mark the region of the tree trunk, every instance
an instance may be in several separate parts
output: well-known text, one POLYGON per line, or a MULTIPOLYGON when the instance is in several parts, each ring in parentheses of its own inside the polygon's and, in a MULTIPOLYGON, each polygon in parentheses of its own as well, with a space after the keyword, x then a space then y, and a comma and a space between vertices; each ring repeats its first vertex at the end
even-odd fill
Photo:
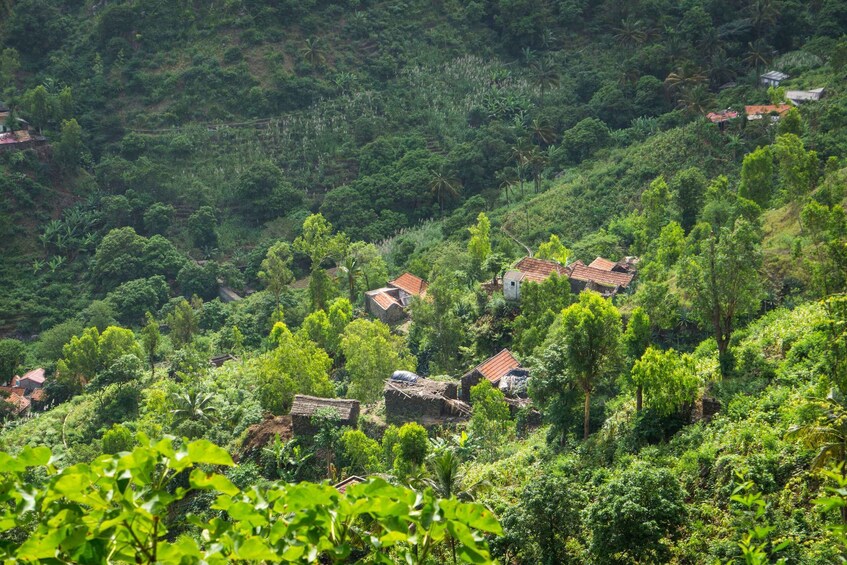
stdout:
POLYGON ((590 431, 590 392, 585 390, 584 411, 584 439, 588 439, 590 431))
POLYGON ((641 412, 643 404, 643 386, 639 384, 636 390, 636 408, 637 412, 641 412))

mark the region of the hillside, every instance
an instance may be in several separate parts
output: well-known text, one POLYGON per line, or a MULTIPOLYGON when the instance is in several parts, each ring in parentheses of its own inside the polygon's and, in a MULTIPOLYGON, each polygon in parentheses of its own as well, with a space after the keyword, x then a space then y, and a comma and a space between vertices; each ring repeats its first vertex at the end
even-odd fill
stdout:
POLYGON ((0 416, 0 559, 34 562, 592 563, 832 563, 847 560, 845 475, 847 200, 847 3, 836 0, 653 1, 397 0, 301 1, 17 0, 0 4, 0 416))

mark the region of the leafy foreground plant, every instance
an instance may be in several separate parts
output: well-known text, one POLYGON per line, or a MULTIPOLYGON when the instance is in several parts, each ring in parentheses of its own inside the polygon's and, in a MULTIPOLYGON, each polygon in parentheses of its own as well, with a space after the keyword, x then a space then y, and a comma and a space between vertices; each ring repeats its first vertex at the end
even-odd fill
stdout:
POLYGON ((141 435, 141 446, 128 453, 100 456, 92 462, 57 470, 48 447, 26 448, 16 457, 0 451, 0 558, 38 562, 93 563, 110 562, 227 563, 235 561, 310 562, 425 563, 435 545, 449 536, 456 540, 457 556, 466 562, 483 563, 491 561, 483 534, 502 534, 498 522, 484 506, 437 498, 430 490, 420 493, 377 479, 348 488, 344 494, 330 486, 308 483, 272 485, 241 490, 222 475, 197 466, 234 466, 228 452, 203 439, 177 449, 171 437, 153 443, 141 435), (165 525, 173 505, 194 491, 211 491, 219 493, 211 508, 219 514, 207 522, 193 515, 186 520, 197 528, 198 537, 169 535, 165 525), (45 475, 40 482, 32 478, 45 475))

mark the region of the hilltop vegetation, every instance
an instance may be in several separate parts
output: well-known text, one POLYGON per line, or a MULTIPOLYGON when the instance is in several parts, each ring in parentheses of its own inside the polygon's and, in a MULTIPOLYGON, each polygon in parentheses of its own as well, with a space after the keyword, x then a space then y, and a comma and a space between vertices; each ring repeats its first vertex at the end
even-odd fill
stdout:
POLYGON ((50 145, 0 151, 0 386, 35 366, 47 369, 43 393, 3 387, 0 411, 0 557, 29 560, 254 561, 588 563, 829 563, 847 557, 845 476, 847 221, 843 208, 847 178, 847 2, 786 0, 590 2, 579 0, 227 2, 18 0, 0 5, 0 98, 12 110, 2 125, 44 133, 50 145), (394 370, 414 371, 449 389, 469 370, 507 347, 531 376, 527 399, 513 400, 486 380, 462 391, 470 406, 454 401, 450 418, 392 425, 382 389, 394 370), (630 285, 617 289, 556 275, 520 285, 520 301, 505 300, 502 275, 525 254, 569 266, 603 257, 638 272, 630 285), (398 306, 405 323, 388 326, 372 316, 365 295, 406 271, 427 281, 426 293, 398 306), (361 401, 359 425, 341 428, 336 413, 317 410, 306 433, 288 415, 297 394, 361 401), (822 88, 823 98, 785 107, 787 90, 822 88), (341 495, 319 481, 380 476, 341 495), (791 75, 775 88, 763 86, 758 76, 771 68, 791 75), (773 105, 760 119, 746 119, 747 105, 773 105), (726 109, 739 114, 720 123, 705 114, 726 109), (302 509, 308 520, 289 522, 289 509, 302 509), (344 510, 330 516, 317 500, 344 510))

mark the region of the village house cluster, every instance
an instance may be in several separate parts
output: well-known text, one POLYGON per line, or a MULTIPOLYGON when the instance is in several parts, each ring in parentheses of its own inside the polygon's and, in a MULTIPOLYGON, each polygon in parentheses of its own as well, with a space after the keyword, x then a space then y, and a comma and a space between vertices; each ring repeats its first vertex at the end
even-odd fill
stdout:
POLYGON ((16 417, 24 417, 30 415, 32 411, 45 410, 47 406, 47 398, 43 387, 46 381, 46 373, 44 368, 37 368, 27 372, 22 376, 15 375, 8 384, 8 386, 0 386, 0 399, 13 406, 12 415, 16 417))
MULTIPOLYGON (((785 99, 790 103, 755 105, 748 105, 744 107, 743 115, 749 123, 767 119, 773 123, 778 122, 792 108, 808 102, 819 101, 824 96, 825 88, 821 87, 809 90, 785 90, 785 99)), ((723 130, 729 122, 743 116, 740 111, 729 109, 711 112, 706 115, 707 119, 723 130)), ((776 88, 780 86, 781 82, 791 77, 787 74, 774 70, 761 74, 759 82, 763 86, 776 88)), ((735 83, 728 83, 720 88, 727 88, 735 85, 735 83)))

